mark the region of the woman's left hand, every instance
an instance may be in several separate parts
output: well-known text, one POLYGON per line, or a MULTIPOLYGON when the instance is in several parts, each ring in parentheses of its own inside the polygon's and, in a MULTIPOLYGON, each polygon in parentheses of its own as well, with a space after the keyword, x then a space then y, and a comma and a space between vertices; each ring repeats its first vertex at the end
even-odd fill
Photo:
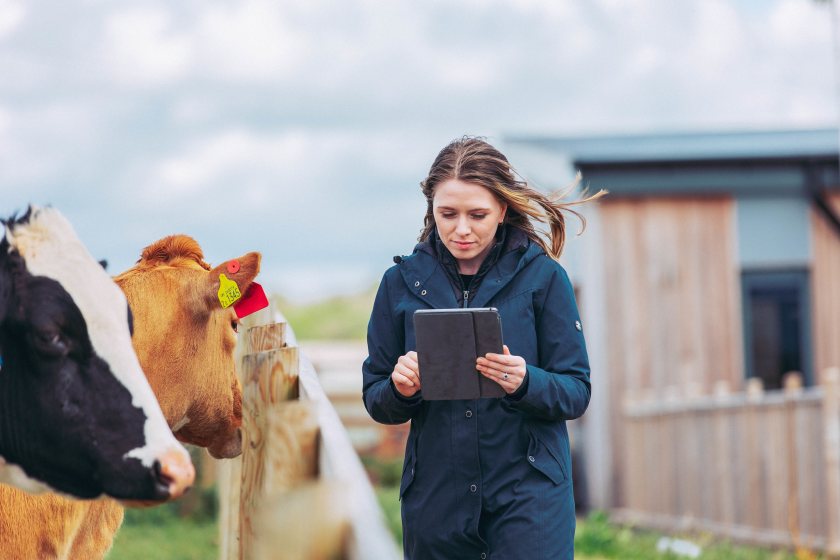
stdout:
POLYGON ((511 354, 507 346, 503 345, 503 354, 488 353, 483 357, 477 357, 477 370, 483 375, 491 379, 500 385, 508 395, 514 392, 521 386, 526 374, 526 362, 522 357, 511 354))

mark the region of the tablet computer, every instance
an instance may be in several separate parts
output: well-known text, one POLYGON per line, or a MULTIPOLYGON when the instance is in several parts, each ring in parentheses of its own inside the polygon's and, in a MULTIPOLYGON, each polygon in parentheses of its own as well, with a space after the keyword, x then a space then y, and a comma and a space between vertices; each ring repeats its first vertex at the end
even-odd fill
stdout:
POLYGON ((496 308, 453 308, 447 309, 417 310, 414 314, 415 335, 423 399, 428 400, 451 400, 504 397, 506 393, 499 384, 483 376, 476 368, 476 358, 490 352, 503 354, 501 319, 496 308))

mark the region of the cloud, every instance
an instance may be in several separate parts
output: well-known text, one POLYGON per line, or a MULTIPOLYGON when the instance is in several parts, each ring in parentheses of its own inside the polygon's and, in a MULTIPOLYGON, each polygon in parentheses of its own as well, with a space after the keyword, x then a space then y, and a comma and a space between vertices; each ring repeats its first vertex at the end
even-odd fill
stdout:
MULTIPOLYGON (((95 154, 102 131, 100 119, 95 111, 84 103, 55 101, 31 107, 15 107, 9 104, 0 105, 0 193, 5 195, 12 190, 18 195, 25 194, 35 196, 55 190, 72 175, 83 173, 80 169, 95 165, 95 154)), ((15 197, 6 196, 6 202, 14 202, 15 197)))
MULTIPOLYGON (((422 220, 423 203, 418 186, 439 148, 464 133, 489 135, 494 143, 503 135, 812 126, 834 123, 836 109, 829 8, 807 0, 740 2, 732 0, 594 0, 586 3, 549 0, 479 0, 416 2, 301 0, 212 0, 57 3, 46 0, 0 0, 0 186, 5 214, 31 200, 56 203, 76 222, 97 255, 109 258, 116 268, 131 264, 143 246, 159 236, 182 230, 199 238, 208 254, 221 260, 254 248, 266 253, 266 271, 296 270, 294 282, 284 280, 284 290, 324 292, 352 284, 338 269, 355 270, 354 276, 377 278, 393 254, 410 252, 422 220)), ((567 182, 561 161, 536 170, 524 155, 520 169, 549 187, 567 182)))
POLYGON ((307 39, 304 29, 297 27, 286 17, 278 3, 265 0, 248 0, 241 2, 211 5, 201 16, 194 35, 201 51, 202 70, 213 77, 221 79, 233 79, 262 82, 293 78, 295 72, 307 55, 307 48, 311 46, 311 39, 307 39))
POLYGON ((162 7, 151 6, 130 9, 110 15, 105 19, 105 33, 103 49, 111 65, 113 75, 119 84, 132 86, 157 86, 169 84, 184 76, 192 59, 192 48, 191 41, 175 30, 172 16, 162 7))
POLYGON ((26 13, 26 9, 21 3, 10 0, 0 0, 0 40, 9 35, 16 29, 23 20, 26 13))
POLYGON ((777 51, 791 49, 795 52, 827 44, 831 39, 830 23, 832 7, 830 3, 822 7, 815 1, 810 9, 797 0, 781 0, 770 12, 763 26, 768 32, 765 36, 777 51))
POLYGON ((299 136, 291 134, 276 138, 261 138, 242 129, 223 132, 206 139, 201 139, 181 153, 165 159, 153 171, 151 190, 147 194, 155 198, 164 193, 172 200, 187 199, 201 193, 201 189, 212 183, 248 175, 250 170, 257 170, 259 174, 278 177, 289 162, 299 157, 304 146, 299 136))
POLYGON ((409 165, 405 148, 400 146, 390 134, 374 131, 290 129, 278 132, 260 132, 243 128, 236 128, 194 138, 149 167, 149 173, 137 190, 139 201, 153 205, 163 197, 174 203, 192 203, 196 197, 206 197, 229 190, 244 196, 254 203, 264 201, 259 191, 270 184, 274 191, 285 195, 310 197, 334 194, 341 185, 343 170, 367 169, 367 174, 406 171, 409 165))

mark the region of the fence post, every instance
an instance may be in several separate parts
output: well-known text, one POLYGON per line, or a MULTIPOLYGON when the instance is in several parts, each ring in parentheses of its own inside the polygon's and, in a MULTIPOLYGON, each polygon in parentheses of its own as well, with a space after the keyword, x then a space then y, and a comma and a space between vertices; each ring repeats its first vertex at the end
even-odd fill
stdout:
POLYGON ((799 483, 798 462, 796 441, 796 398, 803 392, 803 378, 800 372, 793 371, 786 374, 783 378, 783 385, 785 401, 785 441, 788 475, 787 494, 787 503, 788 527, 794 547, 798 552, 801 548, 799 496, 799 483))
POLYGON ((762 379, 757 377, 752 377, 747 380, 746 389, 746 397, 747 401, 745 441, 746 451, 745 464, 739 467, 746 471, 747 496, 753 498, 748 500, 746 510, 746 524, 756 527, 764 527, 765 506, 767 499, 762 488, 762 447, 763 427, 761 421, 761 410, 758 405, 764 400, 764 387, 762 379))
POLYGON ((219 460, 217 467, 217 473, 219 500, 219 560, 238 560, 240 556, 239 529, 239 514, 240 486, 239 481, 241 477, 241 456, 233 459, 219 460))
MULTIPOLYGON (((262 496, 266 473, 266 457, 269 445, 273 410, 279 403, 298 398, 298 372, 299 356, 297 347, 276 348, 269 351, 259 351, 262 347, 254 342, 259 341, 277 343, 277 338, 263 335, 271 329, 260 328, 255 337, 251 336, 253 329, 249 329, 246 346, 257 353, 243 355, 241 363, 242 373, 243 448, 239 510, 239 526, 240 558, 251 558, 255 532, 252 522, 262 496)), ((299 436, 298 440, 305 440, 308 436, 299 436)), ((303 423, 301 429, 309 424, 303 423)))
POLYGON ((272 324, 258 325, 248 328, 242 341, 242 354, 250 354, 258 352, 267 351, 285 347, 286 343, 285 339, 286 335, 286 323, 270 323, 272 324))
POLYGON ((722 406, 731 396, 732 392, 729 380, 722 379, 715 382, 714 387, 714 394, 716 409, 714 413, 715 435, 715 451, 718 459, 714 462, 715 478, 720 485, 720 489, 714 497, 718 500, 716 506, 720 516, 720 520, 725 524, 732 524, 734 520, 734 489, 733 478, 735 474, 731 450, 731 443, 732 433, 730 429, 728 411, 722 406))
POLYGON ((833 367, 826 370, 823 377, 823 424, 827 501, 827 516, 828 526, 826 546, 826 553, 832 557, 840 556, 840 368, 833 367))
POLYGON ((308 482, 279 496, 267 497, 261 509, 261 513, 255 520, 256 528, 260 538, 253 543, 253 550, 249 560, 333 560, 348 558, 346 552, 349 540, 351 509, 347 500, 348 490, 346 486, 336 481, 319 480, 308 482))
POLYGON ((301 558, 316 560, 379 558, 397 558, 397 550, 385 525, 373 491, 336 412, 329 402, 310 363, 300 355, 297 347, 285 345, 286 324, 258 325, 240 334, 238 368, 242 384, 243 454, 238 462, 226 461, 234 467, 225 470, 220 478, 220 552, 222 560, 290 560, 301 558))

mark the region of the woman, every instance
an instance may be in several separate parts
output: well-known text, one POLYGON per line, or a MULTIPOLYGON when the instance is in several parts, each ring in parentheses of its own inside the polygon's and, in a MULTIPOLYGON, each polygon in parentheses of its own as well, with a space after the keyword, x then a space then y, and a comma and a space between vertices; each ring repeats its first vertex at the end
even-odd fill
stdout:
POLYGON ((590 398, 589 368, 581 324, 570 281, 558 261, 565 239, 564 211, 573 203, 556 202, 517 180, 505 156, 481 139, 465 137, 449 144, 439 153, 421 186, 427 201, 426 223, 412 256, 395 258, 396 264, 385 273, 376 297, 368 328, 369 356, 363 365, 364 402, 371 417, 386 425, 411 421, 400 488, 405 557, 413 559, 559 559, 572 558, 575 521, 569 443, 565 421, 583 415, 590 398), (507 395, 500 399, 424 401, 415 344, 413 312, 421 308, 496 307, 501 315, 505 342, 503 354, 488 354, 477 359, 476 370, 500 385, 507 395), (546 222, 551 231, 540 235, 531 221, 546 222))

